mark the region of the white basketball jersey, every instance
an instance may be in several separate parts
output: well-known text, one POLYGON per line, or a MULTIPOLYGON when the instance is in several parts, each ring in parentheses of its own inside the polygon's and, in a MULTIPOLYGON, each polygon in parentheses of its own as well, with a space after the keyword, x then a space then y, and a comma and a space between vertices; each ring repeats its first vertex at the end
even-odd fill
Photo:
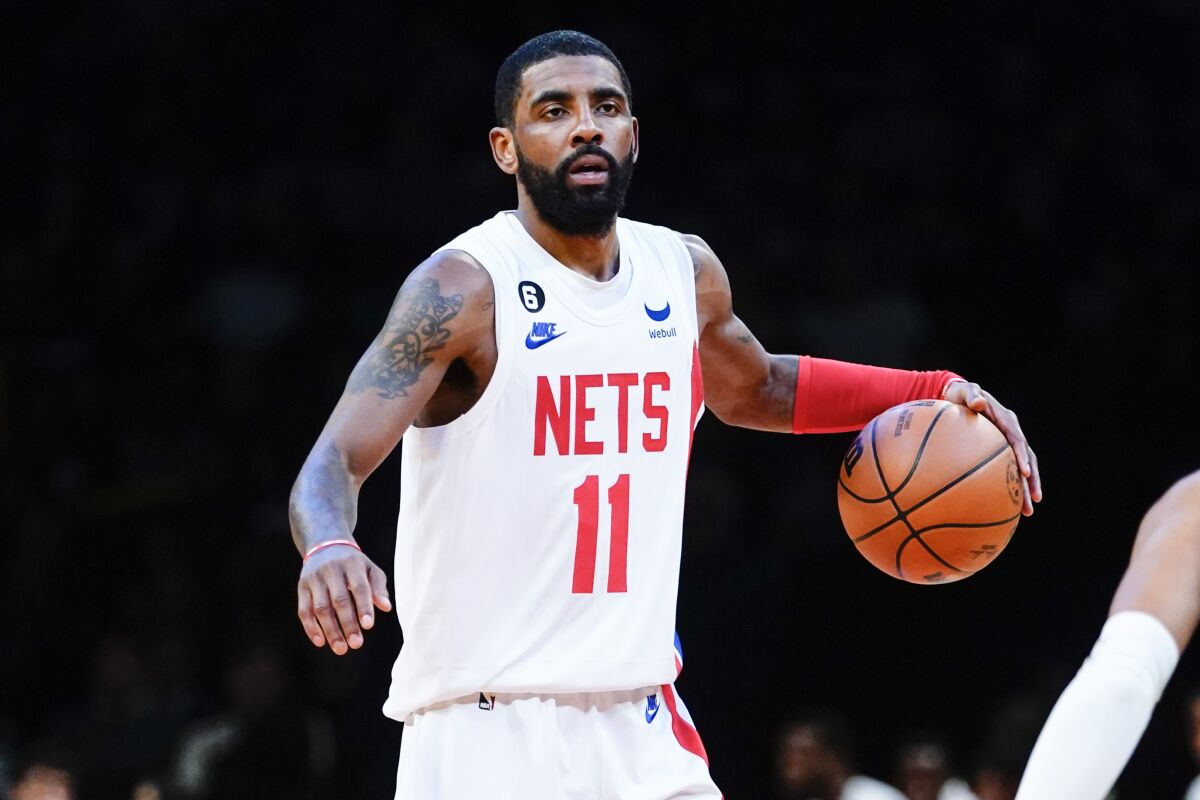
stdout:
POLYGON ((476 693, 563 693, 613 691, 671 683, 677 674, 673 644, 686 472, 692 435, 702 404, 693 264, 681 238, 669 229, 618 219, 619 271, 610 282, 597 282, 566 268, 537 244, 512 212, 503 212, 441 248, 467 252, 490 273, 495 292, 496 369, 484 393, 467 413, 445 426, 408 429, 403 441, 401 497, 394 576, 394 601, 405 642, 394 667, 385 713, 397 720, 439 701, 476 693))

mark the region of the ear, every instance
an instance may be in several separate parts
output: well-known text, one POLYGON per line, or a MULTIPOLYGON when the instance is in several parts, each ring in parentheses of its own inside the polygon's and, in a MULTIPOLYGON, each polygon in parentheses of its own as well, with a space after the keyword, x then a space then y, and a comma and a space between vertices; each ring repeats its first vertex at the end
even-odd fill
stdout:
POLYGON ((637 117, 631 117, 632 129, 632 137, 631 152, 633 163, 637 162, 639 151, 639 125, 637 117))
POLYGON ((518 162, 514 137, 510 129, 502 127, 493 127, 489 133, 489 139, 493 157, 499 168, 508 175, 516 175, 518 168, 518 162))

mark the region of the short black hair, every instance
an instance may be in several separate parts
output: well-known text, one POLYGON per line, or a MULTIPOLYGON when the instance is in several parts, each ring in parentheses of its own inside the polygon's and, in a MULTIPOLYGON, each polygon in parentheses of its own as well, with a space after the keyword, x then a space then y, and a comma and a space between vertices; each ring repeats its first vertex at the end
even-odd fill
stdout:
POLYGON ((623 66, 611 49, 598 40, 581 32, 570 30, 559 30, 541 34, 524 43, 505 59, 497 74, 494 99, 497 124, 503 127, 513 127, 515 106, 520 93, 523 73, 531 66, 558 56, 598 56, 610 62, 618 71, 627 101, 632 105, 632 94, 629 79, 623 66))

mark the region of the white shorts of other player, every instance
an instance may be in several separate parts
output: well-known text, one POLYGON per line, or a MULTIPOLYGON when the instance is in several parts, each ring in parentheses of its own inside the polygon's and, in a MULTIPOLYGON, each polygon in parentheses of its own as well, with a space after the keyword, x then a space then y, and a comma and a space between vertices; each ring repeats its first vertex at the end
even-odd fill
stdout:
POLYGON ((689 799, 718 800, 722 795, 710 778, 707 762, 688 713, 672 686, 615 692, 548 695, 476 695, 436 704, 409 717, 405 723, 398 770, 396 800, 661 800, 689 799))

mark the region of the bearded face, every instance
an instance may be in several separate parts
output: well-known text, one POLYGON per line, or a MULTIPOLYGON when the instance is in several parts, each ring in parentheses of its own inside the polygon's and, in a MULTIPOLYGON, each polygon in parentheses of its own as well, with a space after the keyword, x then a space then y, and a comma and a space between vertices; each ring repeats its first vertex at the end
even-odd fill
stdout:
POLYGON ((634 156, 632 151, 621 163, 594 142, 580 146, 554 169, 547 169, 528 160, 518 146, 516 150, 518 162, 517 176, 541 218, 554 229, 565 235, 575 236, 602 237, 611 230, 622 207, 633 174, 634 156))

